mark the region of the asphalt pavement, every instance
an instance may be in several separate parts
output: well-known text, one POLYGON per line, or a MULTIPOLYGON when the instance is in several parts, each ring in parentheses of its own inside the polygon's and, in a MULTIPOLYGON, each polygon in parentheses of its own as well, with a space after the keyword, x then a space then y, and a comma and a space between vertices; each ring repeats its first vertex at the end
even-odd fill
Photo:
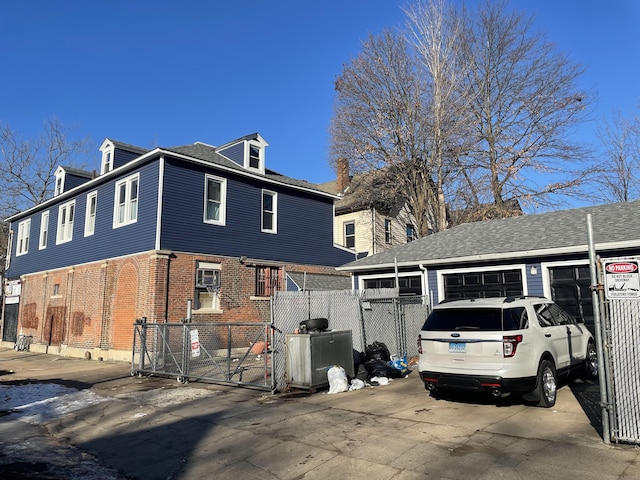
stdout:
POLYGON ((0 407, 0 478, 15 479, 121 480, 148 479, 234 479, 306 479, 360 478, 405 480, 414 479, 576 479, 587 480, 640 479, 640 449, 633 445, 604 443, 601 437, 597 384, 575 383, 560 388, 555 408, 547 409, 527 406, 517 399, 496 400, 474 395, 433 398, 424 388, 416 372, 388 384, 335 394, 300 391, 272 394, 255 390, 193 382, 182 385, 172 378, 131 376, 130 364, 77 359, 0 348, 0 384, 7 399, 28 386, 58 384, 83 394, 86 403, 61 397, 47 400, 52 416, 26 416, 17 409, 0 407), (56 408, 55 401, 68 404, 56 408))

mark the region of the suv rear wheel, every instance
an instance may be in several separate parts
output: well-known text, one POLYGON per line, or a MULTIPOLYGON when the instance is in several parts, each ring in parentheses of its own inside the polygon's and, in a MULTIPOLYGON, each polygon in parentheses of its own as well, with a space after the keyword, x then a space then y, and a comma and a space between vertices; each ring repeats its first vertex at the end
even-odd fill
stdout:
POLYGON ((549 408, 554 406, 556 401, 557 388, 556 377, 556 371, 552 362, 548 360, 543 360, 540 365, 537 378, 536 393, 539 400, 538 406, 549 408))
POLYGON ((598 369, 597 352, 595 346, 593 342, 589 342, 587 346, 585 361, 584 360, 583 378, 591 380, 597 378, 598 374, 598 369))

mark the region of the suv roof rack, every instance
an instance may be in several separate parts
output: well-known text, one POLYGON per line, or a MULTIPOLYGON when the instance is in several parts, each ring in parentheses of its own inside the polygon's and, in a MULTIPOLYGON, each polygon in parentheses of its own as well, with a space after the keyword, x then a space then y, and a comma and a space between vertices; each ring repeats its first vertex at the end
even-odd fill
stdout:
POLYGON ((506 297, 504 301, 505 303, 509 303, 517 300, 521 300, 529 298, 532 298, 547 299, 546 297, 538 295, 517 295, 515 296, 510 296, 506 297))

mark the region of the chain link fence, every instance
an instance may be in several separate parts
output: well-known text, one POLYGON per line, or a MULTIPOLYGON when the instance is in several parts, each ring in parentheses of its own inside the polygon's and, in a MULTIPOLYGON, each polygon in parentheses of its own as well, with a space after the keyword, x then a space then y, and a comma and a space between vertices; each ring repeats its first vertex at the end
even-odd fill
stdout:
POLYGON ((274 331, 273 342, 273 358, 276 389, 283 390, 287 388, 287 377, 286 336, 295 332, 303 321, 318 318, 327 318, 329 330, 351 330, 354 356, 364 353, 366 347, 376 341, 384 343, 392 355, 412 357, 417 355, 417 337, 429 311, 428 298, 420 296, 399 297, 396 289, 377 289, 375 290, 277 292, 272 303, 272 315, 274 331))
POLYGON ((613 420, 612 439, 622 442, 640 444, 640 405, 638 401, 640 393, 640 300, 632 299, 611 299, 606 302, 605 337, 605 346, 609 363, 608 373, 610 377, 609 382, 611 387, 610 396, 611 412, 613 420))
POLYGON ((395 289, 378 290, 329 292, 323 291, 277 292, 271 303, 272 322, 228 323, 224 322, 196 323, 191 322, 151 324, 142 319, 135 322, 131 375, 147 374, 174 377, 179 381, 200 380, 216 383, 249 387, 273 391, 283 391, 289 388, 287 381, 287 335, 297 332, 305 320, 325 317, 328 321, 328 330, 351 330, 353 358, 364 353, 367 346, 377 341, 385 344, 392 355, 412 357, 417 355, 417 336, 430 310, 426 297, 399 297, 395 289))

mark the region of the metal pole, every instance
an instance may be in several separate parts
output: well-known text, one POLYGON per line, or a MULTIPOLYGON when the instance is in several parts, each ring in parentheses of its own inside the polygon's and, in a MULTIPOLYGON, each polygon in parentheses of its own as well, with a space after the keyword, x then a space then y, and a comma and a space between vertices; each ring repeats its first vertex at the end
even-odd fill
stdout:
POLYGON ((593 237, 593 230, 591 214, 587 214, 587 228, 589 257, 590 275, 596 340, 596 344, 598 364, 598 376, 600 391, 600 401, 602 408, 602 418, 603 438, 604 444, 609 444, 611 439, 611 435, 608 410, 609 400, 605 375, 604 356, 602 330, 600 312, 600 306, 598 293, 600 286, 597 275, 595 245, 593 237))

